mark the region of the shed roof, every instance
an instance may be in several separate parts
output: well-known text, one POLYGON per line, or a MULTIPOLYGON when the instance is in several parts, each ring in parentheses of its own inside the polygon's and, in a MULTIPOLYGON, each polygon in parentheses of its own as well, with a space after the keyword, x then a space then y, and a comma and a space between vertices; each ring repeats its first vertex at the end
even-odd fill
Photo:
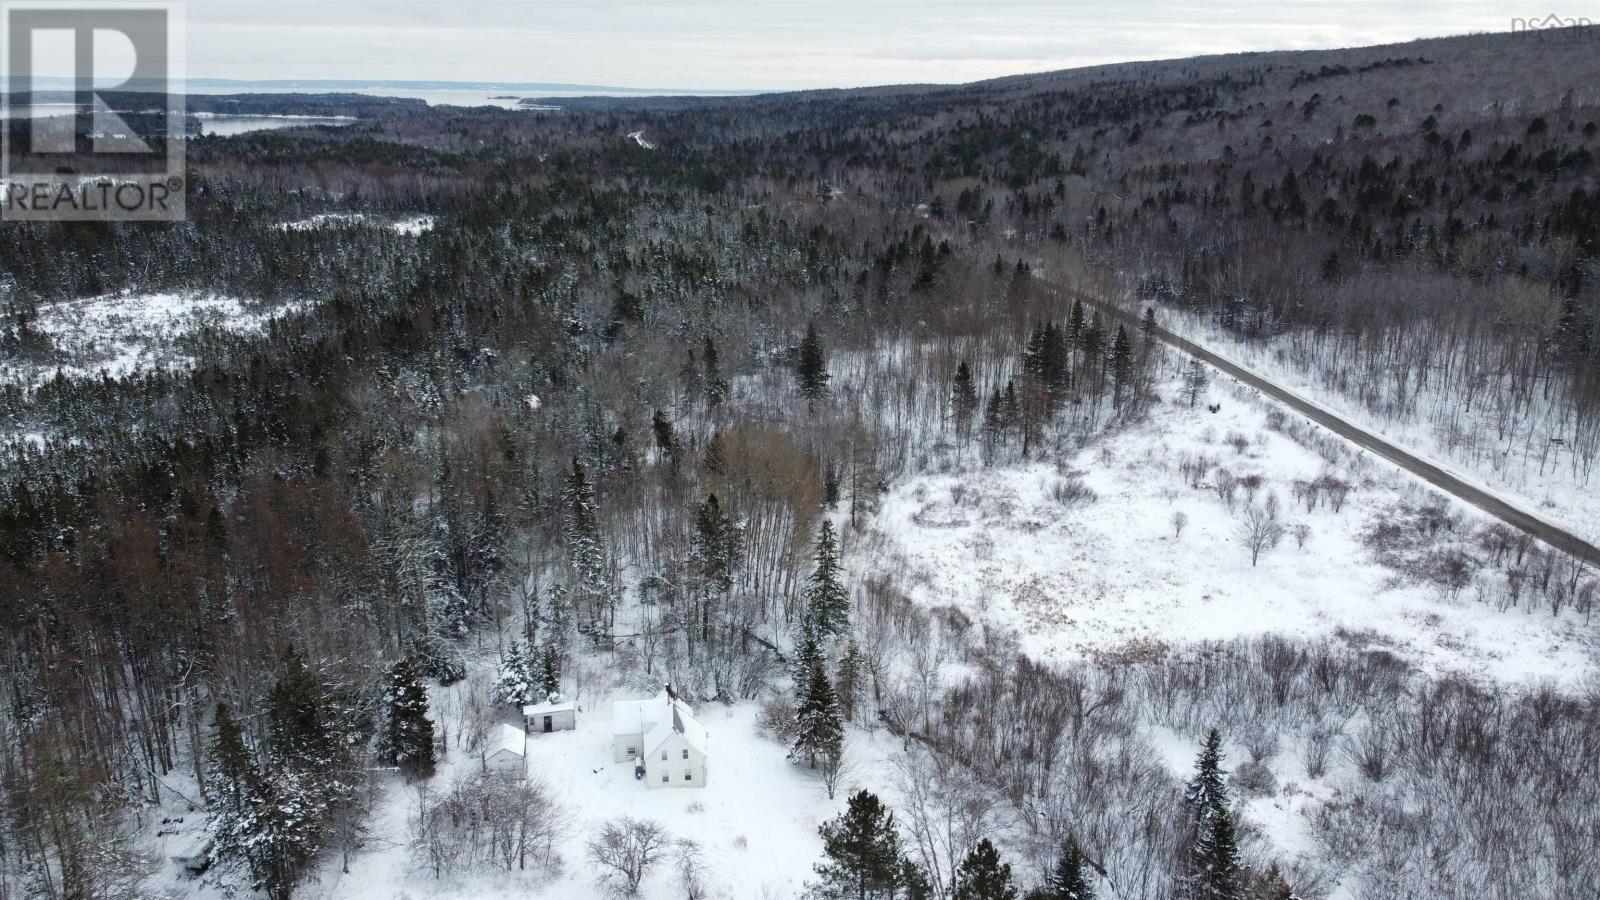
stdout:
POLYGON ((507 724, 501 724, 490 737, 486 751, 486 755, 493 756, 502 751, 509 751, 521 758, 525 753, 526 735, 523 729, 507 724))

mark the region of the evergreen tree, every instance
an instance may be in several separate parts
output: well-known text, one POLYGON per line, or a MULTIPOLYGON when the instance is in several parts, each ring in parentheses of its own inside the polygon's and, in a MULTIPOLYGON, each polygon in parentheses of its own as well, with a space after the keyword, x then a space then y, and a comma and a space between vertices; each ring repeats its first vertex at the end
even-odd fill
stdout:
POLYGON ((853 719, 865 672, 866 662, 854 639, 847 642, 839 658, 837 667, 836 690, 842 716, 846 722, 853 719))
POLYGON ((889 900, 902 880, 905 864, 900 853, 899 840, 892 812, 875 796, 864 789, 850 798, 845 812, 819 829, 824 845, 824 859, 813 867, 821 881, 814 886, 816 896, 828 900, 889 900))
POLYGON ((1141 321, 1141 339, 1143 346, 1147 349, 1153 346, 1156 338, 1157 323, 1153 307, 1147 307, 1141 321))
POLYGON ((1242 869, 1233 816, 1227 809, 1218 809, 1211 815, 1208 822, 1201 825, 1203 840, 1196 840, 1192 862, 1195 867, 1193 896, 1198 900, 1242 900, 1242 869))
POLYGON ((951 399, 952 413, 958 434, 964 437, 970 433, 973 418, 978 408, 979 400, 976 385, 967 362, 963 360, 958 366, 951 386, 951 399))
POLYGON ((992 453, 1006 443, 1007 431, 1002 397, 998 389, 992 392, 986 405, 982 433, 985 453, 992 453))
POLYGON ((435 765, 434 724, 428 716, 428 697, 415 666, 409 659, 403 658, 388 673, 385 690, 386 712, 383 730, 380 735, 378 754, 381 761, 399 767, 404 772, 425 777, 431 775, 435 765))
POLYGON ((830 463, 825 469, 823 491, 823 505, 825 509, 831 510, 836 509, 841 497, 841 481, 838 467, 830 463))
POLYGON ((819 400, 827 396, 829 375, 827 371, 825 351, 814 325, 809 325, 805 336, 800 345, 796 361, 796 375, 801 393, 809 401, 819 400))
POLYGON ((1040 900, 1093 900, 1094 894, 1087 862, 1076 840, 1069 838, 1063 845, 1058 857, 1047 876, 1043 891, 1033 894, 1040 900))
POLYGON ((820 527, 814 559, 816 564, 805 593, 806 615, 814 625, 819 639, 842 635, 848 629, 849 609, 849 594, 843 583, 843 575, 839 560, 839 553, 832 523, 825 518, 820 527))
POLYGON ((716 408, 723 403, 728 393, 728 383, 722 372, 716 347, 711 338, 707 336, 704 341, 702 353, 702 362, 704 369, 702 384, 708 408, 716 408))
POLYGON ((1114 390, 1114 403, 1119 404, 1133 372, 1133 348, 1124 327, 1119 324, 1113 340, 1110 358, 1110 362, 1115 385, 1114 390))
POLYGON ((1185 797, 1196 820, 1202 820, 1214 811, 1226 809, 1229 801, 1225 779, 1227 772, 1221 768, 1223 757, 1219 730, 1213 728, 1208 733, 1196 762, 1196 773, 1188 783, 1185 797))
POLYGON ((317 675, 296 650, 290 647, 283 654, 285 670, 268 694, 267 705, 270 738, 269 749, 273 762, 280 766, 327 761, 332 754, 334 738, 325 714, 323 688, 317 675))
POLYGON ((493 695, 496 702, 518 706, 533 702, 537 696, 537 686, 529 651, 525 651, 519 641, 513 640, 501 658, 493 695))
POLYGON ((808 765, 814 768, 817 757, 837 758, 843 748, 843 720, 835 692, 821 665, 814 665, 799 699, 796 726, 797 735, 790 753, 790 759, 805 758, 808 765))
POLYGON ((988 839, 984 838, 970 851, 957 869, 952 900, 1016 900, 1018 891, 1012 880, 1010 865, 1001 861, 997 850, 988 839))
POLYGON ((1220 733, 1212 728, 1203 743, 1196 765, 1196 774, 1187 785, 1185 797, 1190 813, 1190 830, 1193 838, 1190 856, 1189 895, 1194 900, 1238 900, 1240 875, 1239 853, 1225 780, 1226 772, 1221 766, 1223 758, 1220 733))
POLYGON ((907 856, 902 858, 898 869, 896 890, 894 894, 895 900, 934 900, 934 891, 927 873, 923 867, 907 856))
POLYGON ((560 652, 553 642, 547 640, 541 651, 539 672, 537 680, 541 696, 536 699, 547 700, 559 696, 561 667, 560 652))
POLYGON ((208 782, 211 787, 209 827, 214 838, 213 856, 224 864, 244 863, 254 879, 259 878, 261 865, 258 847, 266 826, 260 815, 270 808, 270 799, 253 755, 244 742, 242 730, 225 702, 216 706, 209 763, 208 782))
POLYGON ((673 425, 662 410, 656 409, 653 414, 652 427, 656 446, 662 453, 671 457, 675 457, 677 444, 673 425))
POLYGON ((1083 305, 1081 299, 1074 299, 1073 306, 1069 318, 1067 330, 1067 338, 1070 343, 1080 344, 1084 331, 1085 323, 1085 317, 1083 305))
POLYGON ((581 631, 594 632, 613 607, 614 600, 599 531, 598 510, 594 488, 580 460, 574 457, 565 492, 566 518, 565 541, 575 580, 580 614, 579 627, 581 631))
POLYGON ((1204 396, 1208 382, 1208 377, 1205 365, 1199 358, 1193 358, 1185 370, 1183 378, 1184 389, 1190 408, 1194 407, 1200 397, 1204 396))
POLYGON ((712 493, 696 506, 694 512, 694 532, 692 537, 690 558, 704 591, 709 595, 718 597, 726 595, 732 588, 732 576, 738 560, 739 532, 722 511, 716 494, 712 493))

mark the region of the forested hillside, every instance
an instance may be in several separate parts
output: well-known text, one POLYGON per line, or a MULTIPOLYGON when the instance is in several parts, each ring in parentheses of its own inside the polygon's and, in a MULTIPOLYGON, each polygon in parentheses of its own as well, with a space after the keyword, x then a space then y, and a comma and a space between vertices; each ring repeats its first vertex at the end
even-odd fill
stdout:
MULTIPOLYGON (((1596 573, 1513 530, 1461 511, 1253 399, 1070 295, 1075 290, 1227 346, 1589 537, 1600 510, 1600 34, 1486 35, 1346 51, 1256 54, 1075 70, 979 83, 725 98, 594 98, 517 111, 321 99, 308 112, 357 115, 356 124, 191 139, 187 222, 0 225, 0 774, 0 897, 128 897, 253 887, 272 897, 312 896, 373 844, 372 810, 428 774, 414 759, 477 753, 511 694, 487 684, 510 667, 535 666, 569 696, 671 685, 699 705, 761 704, 764 723, 836 788, 815 708, 832 708, 849 740, 902 755, 899 786, 854 778, 899 806, 905 869, 868 884, 874 897, 971 897, 999 845, 1019 887, 1054 891, 1074 865, 1107 897, 1577 897, 1600 896, 1600 704, 1593 637, 1596 573), (1430 656, 1376 626, 1329 633, 1087 634, 1082 570, 1041 575, 1026 603, 1074 646, 1051 654, 962 604, 908 581, 918 528, 962 527, 991 512, 980 473, 1048 472, 1052 517, 1086 520, 1113 489, 1072 466, 1099 451, 1103 477, 1131 458, 1109 450, 1237 413, 1189 436, 1140 471, 1172 473, 1153 554, 1181 554, 1180 489, 1256 555, 1290 543, 1358 548, 1362 584, 1395 584, 1475 618, 1466 626, 1410 617, 1430 656), (71 303, 156 295, 212 299, 213 311, 115 368, 115 337, 69 341, 71 303), (217 862, 196 884, 153 886, 152 828, 180 806, 211 817, 217 862), (1344 763, 1350 782, 1312 792, 1296 830, 1255 821, 1228 797, 1274 797, 1260 775, 1279 751, 1306 781, 1344 763), (1186 798, 1160 746, 1215 729, 1247 757, 1224 790, 1214 754, 1186 798), (1480 675, 1486 657, 1559 651, 1575 661, 1556 683, 1480 675), (432 695, 437 748, 405 750, 393 723, 414 685, 432 695), (1473 651, 1486 632, 1527 627, 1530 646, 1473 651), (1309 462, 1245 472, 1270 444, 1309 462), (1326 523, 1295 538, 1289 514, 1326 523)), ((522 851, 453 866, 553 867, 551 844, 537 865, 522 851)), ((418 862, 412 896, 427 896, 449 865, 418 862)), ((1134 558, 1097 581, 1138 581, 1134 558)), ((820 868, 813 890, 845 895, 820 868)), ((722 896, 758 896, 728 876, 722 896)))

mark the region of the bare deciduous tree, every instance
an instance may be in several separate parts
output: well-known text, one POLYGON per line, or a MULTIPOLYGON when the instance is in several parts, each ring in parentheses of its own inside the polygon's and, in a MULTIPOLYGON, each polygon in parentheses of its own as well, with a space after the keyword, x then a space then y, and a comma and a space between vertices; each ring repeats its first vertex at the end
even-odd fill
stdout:
POLYGON ((598 834, 587 843, 588 858, 601 870, 600 881, 621 895, 634 897, 650 868, 668 848, 670 840, 666 831, 659 823, 624 816, 605 823, 598 834))

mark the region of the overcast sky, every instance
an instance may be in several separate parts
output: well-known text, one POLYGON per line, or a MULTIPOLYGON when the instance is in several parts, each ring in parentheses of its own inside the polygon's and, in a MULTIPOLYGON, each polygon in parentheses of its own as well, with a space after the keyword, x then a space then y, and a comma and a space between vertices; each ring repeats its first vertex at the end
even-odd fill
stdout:
POLYGON ((1600 18, 1600 4, 1592 0, 1566 8, 1513 8, 1502 2, 1235 0, 1216 2, 1157 0, 1131 3, 1042 0, 579 0, 476 3, 429 0, 192 0, 187 4, 189 76, 255 79, 331 78, 571 82, 647 88, 718 89, 776 89, 914 82, 951 82, 1109 62, 1237 51, 1355 46, 1466 32, 1509 30, 1512 15, 1555 13, 1600 18))

